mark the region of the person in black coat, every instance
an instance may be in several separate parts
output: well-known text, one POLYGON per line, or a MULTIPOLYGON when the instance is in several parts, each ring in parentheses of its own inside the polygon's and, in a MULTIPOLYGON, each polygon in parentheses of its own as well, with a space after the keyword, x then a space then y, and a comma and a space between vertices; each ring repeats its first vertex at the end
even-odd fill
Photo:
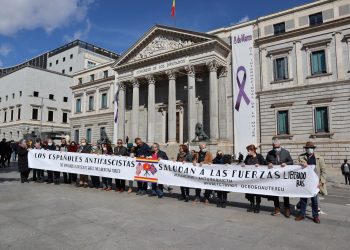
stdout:
MULTIPOLYGON (((191 162, 192 164, 193 158, 187 146, 183 144, 179 146, 179 152, 177 156, 177 161, 180 162, 184 162, 182 163, 188 162, 186 163, 191 162)), ((179 198, 180 201, 185 200, 183 201, 188 202, 189 200, 190 188, 181 186, 180 188, 181 190, 181 195, 179 198)))
MULTIPOLYGON (((48 139, 47 143, 47 147, 46 145, 45 150, 54 151, 56 151, 56 147, 52 140, 53 139, 48 139)), ((47 170, 47 175, 48 177, 46 182, 48 183, 46 184, 50 184, 54 182, 54 171, 47 170)), ((59 184, 59 180, 57 181, 56 177, 55 179, 55 183, 56 185, 59 184)), ((57 177, 57 174, 56 175, 57 177)))
MULTIPOLYGON (((168 160, 168 158, 167 154, 163 151, 160 150, 160 147, 158 143, 154 143, 152 146, 152 159, 157 159, 168 160)), ((162 198, 164 195, 164 188, 163 184, 152 183, 152 193, 148 196, 154 196, 158 195, 158 198, 162 198)))
MULTIPOLYGON (((145 158, 149 156, 151 156, 151 152, 150 147, 139 138, 136 138, 135 140, 136 146, 137 144, 135 151, 135 157, 145 158)), ((137 191, 136 195, 145 195, 147 191, 147 182, 137 181, 138 190, 137 191)))
MULTIPOLYGON (((255 145, 251 144, 246 147, 248 154, 245 159, 244 162, 245 165, 254 165, 257 167, 260 165, 267 165, 265 160, 263 156, 262 155, 257 153, 257 149, 255 145)), ((259 213, 260 211, 261 195, 253 194, 246 194, 246 198, 250 201, 250 204, 248 208, 247 207, 247 212, 250 212, 259 213)))
POLYGON ((7 155, 6 150, 7 152, 6 147, 6 140, 4 137, 0 143, 0 153, 1 157, 0 161, 1 167, 6 167, 5 163, 6 159, 6 153, 7 155))
MULTIPOLYGON (((217 192, 218 200, 217 207, 226 208, 227 198, 228 191, 215 191, 217 192)), ((229 158, 225 158, 222 151, 220 150, 218 150, 216 156, 213 160, 213 164, 229 164, 230 162, 226 160, 229 158)))
MULTIPOLYGON (((280 142, 276 140, 272 143, 273 149, 269 151, 266 157, 266 164, 267 162, 269 168, 273 168, 273 165, 279 165, 282 167, 286 167, 286 165, 293 165, 293 161, 290 154, 286 149, 282 148, 280 142)), ((268 197, 269 200, 273 200, 274 204, 274 211, 270 214, 274 216, 280 215, 280 206, 279 197, 277 196, 272 196, 268 197)), ((289 218, 291 214, 290 209, 290 204, 289 197, 283 197, 284 200, 285 214, 286 217, 289 218)))
MULTIPOLYGON (((44 180, 44 170, 40 169, 37 169, 33 168, 33 181, 36 182, 42 183, 44 180)), ((42 149, 42 145, 40 137, 39 139, 38 137, 35 141, 34 145, 34 149, 38 149, 38 150, 42 149)))
MULTIPOLYGON (((129 153, 127 148, 123 146, 123 142, 120 138, 119 140, 118 138, 117 145, 114 149, 114 155, 119 156, 129 156, 129 153)), ((125 180, 119 179, 115 179, 116 187, 116 192, 124 192, 125 190, 125 180)))
POLYGON ((18 169, 20 173, 21 181, 21 183, 28 182, 29 184, 28 176, 29 178, 30 169, 28 165, 28 148, 25 139, 21 139, 18 146, 18 169))

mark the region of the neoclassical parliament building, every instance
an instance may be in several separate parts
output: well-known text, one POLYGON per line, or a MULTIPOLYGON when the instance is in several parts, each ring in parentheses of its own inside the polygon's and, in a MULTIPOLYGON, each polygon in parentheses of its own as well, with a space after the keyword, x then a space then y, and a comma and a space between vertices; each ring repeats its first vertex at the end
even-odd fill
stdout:
MULTIPOLYGON (((101 72, 96 72, 98 67, 74 74, 73 96, 74 100, 71 121, 72 137, 76 139, 87 137, 92 141, 98 140, 102 128, 112 140, 141 137, 148 143, 157 142, 174 154, 178 144, 185 143, 195 146, 196 130, 197 124, 201 124, 211 150, 223 149, 227 153, 233 153, 235 148, 235 136, 239 136, 240 132, 234 129, 240 120, 234 110, 237 94, 234 86, 238 80, 240 91, 245 88, 233 67, 235 56, 232 49, 237 40, 232 34, 251 26, 252 36, 240 36, 244 40, 252 40, 254 45, 251 54, 253 61, 250 66, 254 69, 254 85, 244 91, 255 94, 255 99, 244 98, 240 105, 254 105, 256 142, 264 156, 271 147, 272 139, 279 139, 284 147, 290 150, 294 158, 303 151, 303 146, 306 141, 315 141, 319 152, 324 155, 329 166, 338 166, 348 155, 350 148, 350 123, 347 115, 350 109, 350 0, 320 0, 246 22, 204 33, 159 25, 154 26, 146 33, 128 50, 113 62, 101 66, 101 72), (118 106, 118 124, 114 118, 114 105, 118 106), (95 97, 99 103, 90 103, 95 97), (107 77, 102 72, 107 70, 109 75, 107 77), (101 93, 107 93, 103 98, 101 93)), ((251 129, 251 124, 247 124, 247 129, 251 129)))

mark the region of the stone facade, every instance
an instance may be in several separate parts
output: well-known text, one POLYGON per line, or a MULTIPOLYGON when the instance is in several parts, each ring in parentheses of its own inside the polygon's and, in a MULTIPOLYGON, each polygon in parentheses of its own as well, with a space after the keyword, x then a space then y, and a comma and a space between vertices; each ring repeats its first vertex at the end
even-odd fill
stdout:
POLYGON ((109 139, 113 141, 114 123, 114 82, 115 76, 111 66, 112 62, 108 62, 87 70, 80 71, 73 75, 74 81, 74 85, 71 87, 73 100, 72 105, 72 115, 70 120, 71 136, 73 140, 78 141, 86 137, 91 143, 96 143, 100 138, 101 130, 105 131, 109 139))

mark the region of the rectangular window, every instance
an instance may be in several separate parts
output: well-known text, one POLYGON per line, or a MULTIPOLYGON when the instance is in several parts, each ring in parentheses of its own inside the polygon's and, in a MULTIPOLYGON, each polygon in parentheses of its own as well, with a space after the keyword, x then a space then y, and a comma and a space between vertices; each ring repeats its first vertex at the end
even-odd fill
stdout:
POLYGON ((38 91, 34 91, 33 94, 34 97, 38 97, 39 96, 39 92, 38 91))
POLYGON ((58 64, 58 60, 56 60, 56 66, 58 64))
POLYGON ((91 128, 88 128, 86 131, 86 139, 88 143, 91 143, 91 128))
POLYGON ((283 23, 274 24, 273 26, 274 30, 274 35, 278 35, 284 33, 285 33, 285 22, 281 22, 283 23))
POLYGON ((6 102, 8 99, 8 95, 6 95, 5 99, 6 97, 6 102))
POLYGON ((7 111, 5 111, 4 114, 4 124, 7 120, 7 111))
POLYGON ((73 59, 73 54, 70 54, 70 59, 73 59))
POLYGON ((80 113, 81 111, 81 99, 79 98, 77 99, 76 100, 76 113, 80 113))
POLYGON ((38 120, 38 109, 37 108, 33 108, 32 113, 32 120, 38 120))
POLYGON ((79 130, 77 129, 75 130, 74 131, 74 141, 77 143, 79 143, 79 130))
POLYGON ((95 80, 95 76, 96 75, 92 74, 90 76, 90 81, 94 81, 95 80))
POLYGON ((103 71, 103 77, 106 78, 108 77, 108 70, 104 70, 106 71, 103 71))
POLYGON ((318 107, 316 108, 315 109, 315 132, 318 133, 328 133, 329 131, 329 121, 328 108, 326 107, 318 107))
POLYGON ((0 103, 2 100, 2 98, 0 98, 0 103))
POLYGON ((22 91, 19 91, 20 98, 22 95, 22 91))
POLYGON ((18 108, 17 119, 20 120, 21 118, 21 108, 18 108))
POLYGON ((63 102, 68 102, 68 97, 63 97, 63 102))
POLYGON ((52 63, 50 61, 49 66, 50 67, 52 67, 52 63))
POLYGON ((309 24, 310 26, 323 24, 323 19, 322 12, 320 12, 315 14, 309 15, 309 24))
POLYGON ((15 97, 15 93, 12 94, 14 100, 15 97))
POLYGON ((14 115, 14 111, 15 110, 11 109, 10 121, 13 121, 14 115))
POLYGON ((326 61, 325 50, 318 50, 320 51, 315 51, 311 52, 310 56, 311 64, 311 75, 315 75, 327 73, 326 65, 326 61))
POLYGON ((54 112, 51 110, 49 110, 48 113, 48 120, 49 122, 53 122, 53 118, 54 112))
POLYGON ((65 59, 67 58, 63 57, 63 62, 65 62, 65 59))
POLYGON ((283 80, 288 79, 289 79, 288 70, 288 58, 286 57, 281 57, 283 58, 278 58, 274 60, 274 77, 275 81, 283 80))
POLYGON ((62 122, 63 123, 67 123, 68 121, 68 113, 64 112, 63 111, 62 122))
POLYGON ((78 84, 82 84, 82 78, 78 78, 78 84))
POLYGON ((72 67, 69 67, 69 71, 72 72, 72 67))
POLYGON ((65 70, 63 68, 62 73, 63 74, 65 74, 65 70))
POLYGON ((103 109, 107 108, 107 93, 103 93, 101 96, 101 108, 103 109))
POLYGON ((277 114, 277 134, 280 135, 284 135, 289 134, 289 112, 286 110, 282 111, 278 111, 277 114))
POLYGON ((53 94, 49 94, 49 98, 50 100, 54 100, 54 95, 53 94))
POLYGON ((89 96, 88 103, 88 110, 90 111, 94 110, 94 96, 89 96))

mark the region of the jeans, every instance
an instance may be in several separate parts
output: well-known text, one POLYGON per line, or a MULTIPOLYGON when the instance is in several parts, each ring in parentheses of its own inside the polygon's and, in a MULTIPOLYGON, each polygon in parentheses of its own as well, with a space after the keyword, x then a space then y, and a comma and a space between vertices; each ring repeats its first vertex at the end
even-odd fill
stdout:
POLYGON ((350 173, 348 174, 344 174, 345 179, 345 183, 346 185, 349 184, 350 186, 350 173))
MULTIPOLYGON (((280 197, 277 196, 273 197, 274 205, 275 208, 280 208, 280 205, 279 198, 280 197)), ((290 208, 290 206, 289 197, 283 197, 284 201, 284 207, 286 208, 290 208)))
POLYGON ((164 194, 163 190, 164 188, 163 184, 158 184, 157 186, 157 183, 152 183, 152 194, 156 194, 159 196, 165 195, 164 194))
MULTIPOLYGON (((314 218, 319 216, 318 211, 318 197, 317 195, 313 197, 311 197, 312 209, 312 215, 314 218)), ((308 198, 301 198, 300 201, 300 215, 304 217, 305 217, 306 213, 307 202, 308 198)))

